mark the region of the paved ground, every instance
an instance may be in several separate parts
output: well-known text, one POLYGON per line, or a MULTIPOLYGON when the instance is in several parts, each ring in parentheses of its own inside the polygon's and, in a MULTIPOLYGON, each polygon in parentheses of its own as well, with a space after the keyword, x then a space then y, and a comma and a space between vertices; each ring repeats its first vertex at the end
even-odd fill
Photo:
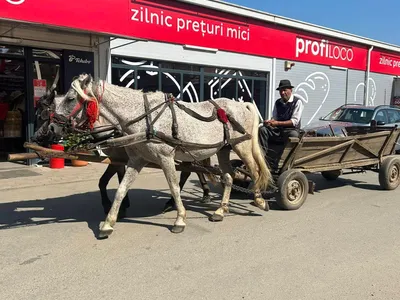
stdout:
MULTIPOLYGON (((97 229, 103 217, 96 183, 106 166, 94 164, 86 167, 51 170, 47 168, 29 168, 30 176, 6 179, 0 179, 0 299, 14 300, 43 299, 216 299, 319 299, 400 299, 400 217, 400 189, 392 192, 380 191, 376 173, 347 175, 334 183, 328 184, 318 176, 314 177, 317 182, 318 193, 309 196, 307 201, 301 209, 289 212, 276 209, 271 198, 272 211, 263 212, 249 205, 249 200, 233 195, 231 212, 222 223, 212 223, 207 220, 221 196, 214 192, 213 204, 206 206, 195 202, 202 195, 194 175, 188 183, 183 194, 188 213, 188 226, 182 235, 174 235, 168 230, 174 221, 175 211, 162 215, 160 211, 169 196, 165 179, 158 170, 144 170, 129 193, 132 200, 127 219, 118 223, 112 236, 106 240, 96 240, 97 229)), ((113 179, 109 194, 114 195, 117 180, 113 179)), ((9 171, 7 166, 0 167, 0 173, 9 171)))

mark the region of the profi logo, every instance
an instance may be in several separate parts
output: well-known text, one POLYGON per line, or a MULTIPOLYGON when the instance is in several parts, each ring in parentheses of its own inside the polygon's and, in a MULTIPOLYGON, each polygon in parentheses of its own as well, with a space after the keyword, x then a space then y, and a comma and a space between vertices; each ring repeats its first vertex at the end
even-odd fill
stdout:
POLYGON ((73 62, 83 64, 90 64, 91 62, 91 60, 85 59, 80 58, 75 56, 76 55, 69 55, 69 62, 73 62))
POLYGON ((331 44, 326 40, 316 41, 318 40, 311 40, 299 37, 296 37, 296 57, 298 57, 302 54, 310 54, 314 56, 319 56, 332 59, 347 61, 351 62, 354 57, 354 53, 352 48, 343 45, 335 44, 331 44))
POLYGON ((13 5, 19 5, 24 3, 26 1, 24 0, 6 0, 7 2, 13 5))

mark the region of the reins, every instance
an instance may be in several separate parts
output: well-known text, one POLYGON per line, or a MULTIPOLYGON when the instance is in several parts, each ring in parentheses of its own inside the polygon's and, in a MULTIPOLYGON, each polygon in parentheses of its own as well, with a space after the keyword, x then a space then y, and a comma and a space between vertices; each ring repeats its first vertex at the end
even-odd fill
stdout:
MULTIPOLYGON (((144 119, 146 122, 146 132, 144 141, 148 141, 156 139, 175 147, 215 148, 240 142, 251 138, 251 134, 247 133, 240 123, 235 120, 233 116, 228 113, 213 100, 206 100, 215 106, 210 116, 203 116, 194 111, 183 104, 178 102, 172 94, 168 93, 164 93, 164 101, 151 108, 148 98, 148 93, 143 93, 143 103, 145 112, 132 120, 125 123, 123 127, 128 127, 144 119), (175 106, 189 115, 198 120, 205 122, 211 122, 218 119, 223 125, 224 133, 224 141, 213 144, 201 144, 182 141, 179 137, 179 129, 175 106), (172 135, 168 135, 155 129, 154 125, 168 107, 172 115, 172 122, 171 129, 172 135), (229 132, 228 123, 230 123, 233 129, 244 135, 238 138, 231 139, 229 132), (161 110, 153 117, 153 113, 161 108, 161 110)), ((54 115, 60 124, 61 123, 68 125, 68 121, 74 130, 90 129, 89 134, 95 134, 95 130, 98 132, 106 131, 111 129, 109 126, 103 130, 93 128, 93 123, 99 118, 99 105, 104 95, 105 85, 103 80, 103 84, 100 83, 97 87, 98 91, 98 100, 94 95, 92 91, 90 97, 87 92, 73 85, 71 86, 78 92, 78 102, 68 117, 54 115), (86 106, 87 119, 74 126, 73 119, 86 106), (90 105, 90 103, 95 103, 95 105, 90 105), (102 89, 101 94, 99 89, 102 89)))

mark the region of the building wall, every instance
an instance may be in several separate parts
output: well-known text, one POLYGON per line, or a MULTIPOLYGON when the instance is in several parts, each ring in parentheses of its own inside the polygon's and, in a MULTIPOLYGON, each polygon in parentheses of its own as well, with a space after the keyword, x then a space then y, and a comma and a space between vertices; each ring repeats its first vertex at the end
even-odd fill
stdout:
POLYGON ((346 104, 362 104, 364 103, 365 83, 365 71, 351 70, 350 69, 346 71, 347 73, 347 91, 346 104))
POLYGON ((110 42, 110 38, 106 37, 99 37, 97 40, 96 46, 96 50, 94 54, 95 56, 95 63, 94 67, 95 71, 95 77, 96 79, 100 79, 107 80, 108 81, 111 76, 110 70, 111 60, 110 42))
POLYGON ((0 38, 0 43, 15 44, 19 46, 27 46, 40 48, 59 49, 66 49, 86 51, 92 51, 92 48, 97 38, 96 35, 85 33, 73 32, 59 29, 47 28, 44 26, 29 24, 21 24, 10 22, 0 21, 0 32, 4 33, 0 38))
MULTIPOLYGON (((290 70, 285 71, 284 66, 284 60, 277 60, 276 69, 275 88, 278 86, 281 79, 289 79, 294 87, 293 93, 301 99, 305 105, 302 121, 303 126, 313 121, 317 121, 319 117, 324 116, 337 107, 346 103, 346 93, 347 71, 344 69, 334 69, 327 66, 297 62, 290 70)), ((279 93, 275 89, 274 100, 280 97, 279 93)))
MULTIPOLYGON (((341 105, 354 103, 372 105, 389 105, 391 100, 393 85, 393 76, 389 75, 374 73, 370 73, 370 77, 368 87, 368 101, 364 102, 365 94, 365 90, 366 72, 357 70, 345 69, 306 63, 296 62, 291 70, 285 71, 284 66, 284 60, 277 60, 276 67, 275 87, 277 87, 281 79, 289 79, 295 87, 293 92, 304 101, 305 107, 302 125, 318 120, 318 118, 327 114, 334 109, 341 105)), ((280 97, 278 91, 274 91, 274 100, 280 97)))
MULTIPOLYGON (((228 52, 199 49, 196 50, 188 49, 181 45, 144 41, 140 41, 121 39, 116 39, 111 41, 111 54, 116 56, 127 57, 132 57, 125 63, 137 66, 149 65, 156 67, 158 61, 186 64, 190 66, 200 66, 204 67, 211 66, 215 68, 210 68, 206 71, 209 75, 203 79, 208 83, 208 89, 214 87, 214 93, 217 85, 209 83, 214 76, 208 72, 215 72, 221 75, 231 76, 235 75, 237 71, 245 76, 247 72, 239 72, 243 70, 263 72, 270 75, 272 68, 272 59, 235 53, 228 52)), ((255 99, 259 103, 258 108, 263 119, 267 111, 269 99, 269 82, 260 86, 254 88, 254 98, 258 97, 263 99, 255 99), (260 89, 256 92, 256 88, 260 89)), ((245 101, 249 101, 248 97, 252 88, 251 81, 244 80, 237 80, 238 97, 245 101)), ((200 99, 208 99, 211 91, 204 89, 204 96, 197 89, 196 91, 200 99)), ((221 95, 224 93, 223 89, 234 89, 230 82, 227 86, 221 82, 221 95)), ((183 91, 190 91, 190 87, 186 85, 191 83, 184 80, 182 83, 183 91)), ((195 83, 191 86, 198 87, 201 80, 198 76, 194 76, 195 83)), ((127 84, 130 85, 134 79, 126 76, 127 84)), ((110 83, 112 79, 109 75, 108 79, 110 83)), ((191 69, 185 67, 185 71, 191 69)), ((142 79, 147 75, 143 74, 142 79)), ((185 97, 185 92, 182 97, 185 97)))
POLYGON ((139 41, 123 39, 116 39, 111 41, 111 54, 126 56, 142 57, 150 59, 171 61, 175 62, 190 63, 201 65, 208 65, 231 68, 233 67, 241 69, 265 71, 271 71, 272 60, 268 58, 221 51, 217 51, 216 53, 209 51, 194 50, 186 49, 181 45, 144 41, 139 41))
POLYGON ((390 105, 392 93, 394 77, 390 75, 381 74, 375 73, 370 73, 370 77, 368 87, 369 87, 368 104, 373 105, 390 105))

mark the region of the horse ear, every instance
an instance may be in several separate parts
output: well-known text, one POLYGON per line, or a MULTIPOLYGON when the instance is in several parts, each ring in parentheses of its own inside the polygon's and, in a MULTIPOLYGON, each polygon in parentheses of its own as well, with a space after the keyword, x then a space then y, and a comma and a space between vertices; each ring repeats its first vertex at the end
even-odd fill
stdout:
POLYGON ((80 77, 82 78, 81 81, 81 87, 84 91, 86 89, 88 85, 92 82, 92 78, 90 74, 83 73, 80 77))

